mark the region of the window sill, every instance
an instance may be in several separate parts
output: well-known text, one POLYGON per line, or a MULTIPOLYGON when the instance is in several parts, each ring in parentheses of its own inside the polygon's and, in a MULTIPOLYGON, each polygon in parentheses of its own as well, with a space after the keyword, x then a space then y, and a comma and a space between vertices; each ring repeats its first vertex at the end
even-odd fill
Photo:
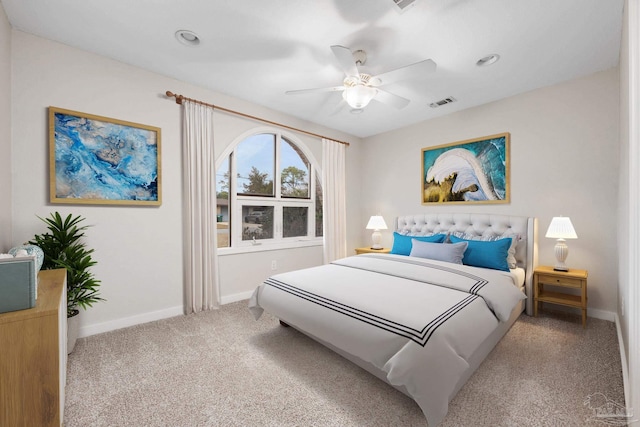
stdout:
POLYGON ((324 240, 320 239, 304 240, 271 243, 262 243, 255 245, 251 245, 238 247, 224 248, 218 248, 217 254, 220 256, 267 251, 292 249, 304 247, 322 246, 324 240))

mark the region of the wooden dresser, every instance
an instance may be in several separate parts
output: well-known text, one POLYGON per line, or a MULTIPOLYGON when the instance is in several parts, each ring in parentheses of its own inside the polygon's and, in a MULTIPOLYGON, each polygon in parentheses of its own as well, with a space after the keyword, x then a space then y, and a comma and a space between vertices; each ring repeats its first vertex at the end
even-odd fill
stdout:
POLYGON ((64 391, 66 380, 66 336, 67 330, 66 307, 66 269, 40 271, 39 276, 38 297, 34 308, 0 314, 0 426, 16 427, 47 426, 61 426, 63 422, 64 402, 64 391))

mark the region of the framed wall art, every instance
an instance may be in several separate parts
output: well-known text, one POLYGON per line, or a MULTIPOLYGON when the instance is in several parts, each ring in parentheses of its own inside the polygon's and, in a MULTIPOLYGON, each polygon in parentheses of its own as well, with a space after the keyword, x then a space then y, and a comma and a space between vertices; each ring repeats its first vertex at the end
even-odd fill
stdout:
POLYGON ((49 107, 50 192, 50 203, 132 205, 146 205, 157 206, 161 205, 161 132, 160 128, 53 107, 49 107))
POLYGON ((423 205, 438 203, 509 203, 510 199, 509 170, 510 142, 510 133, 504 133, 436 146, 422 149, 422 168, 421 199, 423 205))

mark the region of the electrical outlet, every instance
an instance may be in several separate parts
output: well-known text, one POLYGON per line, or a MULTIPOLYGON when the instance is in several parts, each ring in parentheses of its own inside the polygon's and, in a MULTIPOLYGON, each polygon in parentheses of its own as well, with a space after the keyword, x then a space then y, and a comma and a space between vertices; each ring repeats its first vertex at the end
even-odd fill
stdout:
POLYGON ((271 265, 271 270, 277 270, 277 262, 276 260, 272 260, 271 265))

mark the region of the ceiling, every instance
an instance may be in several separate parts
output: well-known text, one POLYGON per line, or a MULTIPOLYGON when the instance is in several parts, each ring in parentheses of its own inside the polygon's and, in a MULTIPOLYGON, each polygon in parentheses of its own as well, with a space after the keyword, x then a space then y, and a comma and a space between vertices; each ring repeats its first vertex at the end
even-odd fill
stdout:
MULTIPOLYGON (((360 137, 365 137, 613 67, 618 64, 621 36, 623 0, 417 0, 401 13, 392 0, 120 0, 98 1, 51 0, 0 0, 14 29, 30 33, 271 108, 294 116, 360 137), (367 51, 367 60, 359 71, 375 75, 430 58, 438 65, 435 72, 385 86, 386 90, 410 99, 409 105, 401 109, 374 100, 359 114, 352 114, 339 92, 286 95, 287 90, 339 86, 345 76, 331 49, 332 44, 367 51), (202 42, 196 47, 180 44, 174 34, 178 29, 196 32, 202 42), (500 60, 491 66, 478 67, 475 62, 489 54, 500 54, 500 60), (429 104, 447 97, 454 97, 457 102, 430 109, 429 104)), ((160 93, 173 88, 158 87, 160 93)))

